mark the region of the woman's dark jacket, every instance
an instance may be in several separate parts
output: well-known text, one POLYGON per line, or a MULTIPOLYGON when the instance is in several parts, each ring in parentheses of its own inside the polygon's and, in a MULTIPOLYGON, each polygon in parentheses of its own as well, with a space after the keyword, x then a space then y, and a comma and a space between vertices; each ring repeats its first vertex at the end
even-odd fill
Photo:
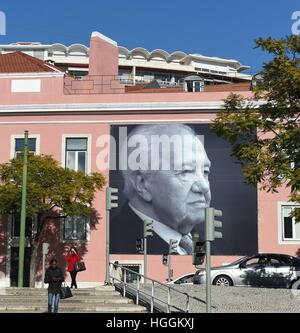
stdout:
POLYGON ((44 282, 49 284, 48 289, 48 293, 52 293, 55 294, 59 293, 61 288, 62 282, 64 282, 64 276, 62 270, 59 268, 58 267, 54 269, 51 267, 46 270, 44 282))

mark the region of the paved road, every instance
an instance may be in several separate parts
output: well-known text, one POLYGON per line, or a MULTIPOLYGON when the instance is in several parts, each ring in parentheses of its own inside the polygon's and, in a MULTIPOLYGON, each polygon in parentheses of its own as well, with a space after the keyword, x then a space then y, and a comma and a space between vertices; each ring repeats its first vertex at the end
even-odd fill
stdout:
MULTIPOLYGON (((213 307, 212 312, 221 313, 230 312, 239 313, 282 312, 280 313, 300 312, 300 296, 299 291, 295 293, 287 289, 272 289, 258 288, 236 287, 228 287, 212 286, 212 303, 213 307)), ((191 312, 197 313, 206 311, 205 294, 205 285, 179 285, 173 287, 192 296, 198 297, 199 301, 192 301, 190 306, 191 312)), ((184 310, 187 298, 172 290, 171 295, 171 303, 184 310)), ((158 296, 162 299, 167 299, 167 294, 165 290, 155 288, 155 295, 158 296)), ((151 286, 143 286, 142 288, 146 293, 151 294, 151 286)), ((165 310, 167 305, 160 304, 165 310)))

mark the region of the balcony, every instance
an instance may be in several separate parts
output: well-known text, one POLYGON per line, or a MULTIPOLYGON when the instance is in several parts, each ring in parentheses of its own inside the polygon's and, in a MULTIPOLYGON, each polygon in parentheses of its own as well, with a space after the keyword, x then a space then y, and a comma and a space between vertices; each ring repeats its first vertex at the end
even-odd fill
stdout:
POLYGON ((235 83, 229 83, 213 81, 192 76, 186 78, 180 81, 152 79, 145 77, 137 77, 134 79, 125 75, 119 76, 114 76, 106 75, 104 76, 90 75, 80 77, 66 76, 64 79, 64 95, 81 95, 104 94, 142 93, 167 93, 172 92, 176 93, 181 92, 210 92, 233 91, 250 91, 251 82, 235 83))

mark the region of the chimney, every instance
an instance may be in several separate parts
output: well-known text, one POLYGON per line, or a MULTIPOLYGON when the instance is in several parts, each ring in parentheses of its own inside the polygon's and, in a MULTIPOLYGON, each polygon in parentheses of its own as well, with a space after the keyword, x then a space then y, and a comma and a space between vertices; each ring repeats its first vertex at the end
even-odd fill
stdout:
POLYGON ((89 75, 110 76, 118 76, 118 63, 119 55, 117 43, 111 39, 105 36, 98 32, 93 32, 91 36, 90 44, 89 65, 89 75))
POLYGON ((119 69, 119 54, 118 47, 116 42, 98 32, 93 32, 91 36, 90 44, 89 61, 89 79, 93 84, 92 93, 125 93, 125 86, 120 84, 118 77, 119 69))

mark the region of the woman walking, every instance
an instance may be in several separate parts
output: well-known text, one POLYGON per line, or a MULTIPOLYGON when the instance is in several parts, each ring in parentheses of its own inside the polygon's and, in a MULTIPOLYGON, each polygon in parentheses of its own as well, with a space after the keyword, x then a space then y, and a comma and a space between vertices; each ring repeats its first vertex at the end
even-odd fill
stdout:
POLYGON ((50 266, 47 270, 45 274, 45 277, 44 282, 49 284, 48 289, 48 313, 52 313, 52 308, 53 302, 54 300, 54 313, 57 313, 60 300, 60 294, 62 282, 64 282, 64 276, 62 271, 57 265, 57 260, 53 258, 50 262, 50 266))
POLYGON ((70 274, 72 282, 71 283, 71 288, 73 288, 77 289, 77 285, 76 280, 77 272, 75 268, 75 264, 81 260, 81 258, 76 248, 74 246, 72 247, 71 247, 67 255, 66 260, 68 264, 68 268, 67 269, 70 274))

